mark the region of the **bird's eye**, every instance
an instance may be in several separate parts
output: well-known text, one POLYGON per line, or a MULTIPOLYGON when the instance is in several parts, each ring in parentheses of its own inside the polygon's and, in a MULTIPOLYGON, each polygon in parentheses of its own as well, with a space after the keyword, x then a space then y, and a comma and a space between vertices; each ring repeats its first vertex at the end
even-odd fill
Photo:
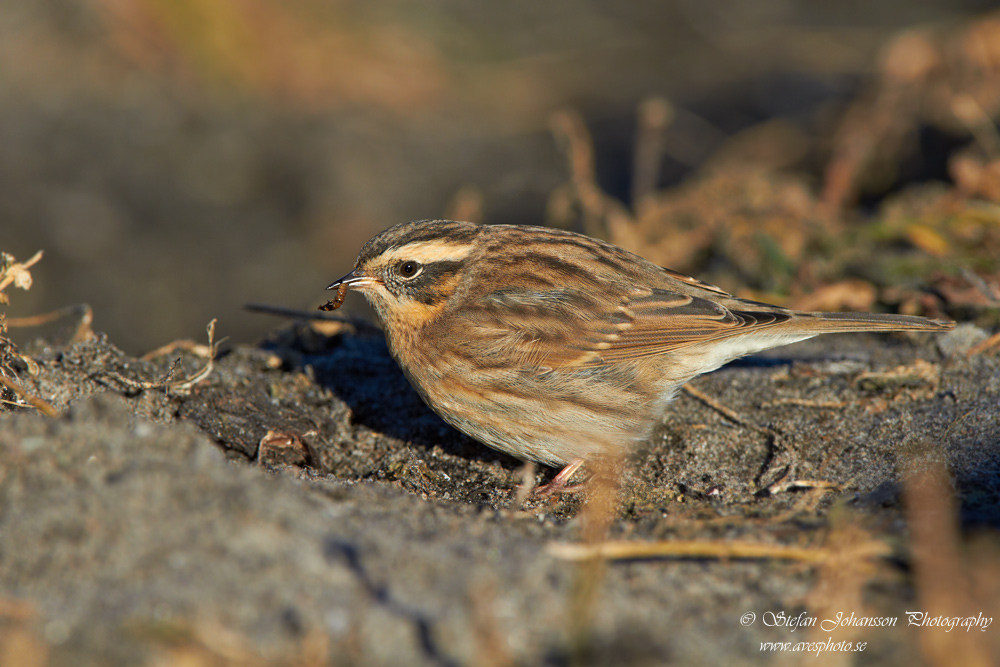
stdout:
POLYGON ((404 278, 411 278, 417 275, 422 267, 421 263, 410 260, 401 262, 397 266, 397 273, 404 278))

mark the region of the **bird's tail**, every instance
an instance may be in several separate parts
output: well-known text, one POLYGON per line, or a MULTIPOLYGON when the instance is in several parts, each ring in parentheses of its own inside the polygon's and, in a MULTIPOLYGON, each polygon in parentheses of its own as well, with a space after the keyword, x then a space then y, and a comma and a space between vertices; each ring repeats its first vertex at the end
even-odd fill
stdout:
POLYGON ((801 322, 810 321, 809 329, 819 333, 828 333, 862 331, 946 331, 955 328, 955 321, 935 320, 916 316, 889 314, 841 312, 797 312, 796 315, 802 318, 801 322))

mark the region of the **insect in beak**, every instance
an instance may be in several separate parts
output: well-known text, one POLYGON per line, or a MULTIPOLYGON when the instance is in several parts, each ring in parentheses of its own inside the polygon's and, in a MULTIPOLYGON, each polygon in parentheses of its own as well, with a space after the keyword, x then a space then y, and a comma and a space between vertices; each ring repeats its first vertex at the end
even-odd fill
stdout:
POLYGON ((352 287, 357 288, 363 288, 373 284, 377 281, 369 276, 359 273, 359 269, 356 269, 330 284, 326 289, 329 290, 337 289, 334 299, 319 307, 320 310, 329 311, 339 308, 343 303, 348 289, 352 287))

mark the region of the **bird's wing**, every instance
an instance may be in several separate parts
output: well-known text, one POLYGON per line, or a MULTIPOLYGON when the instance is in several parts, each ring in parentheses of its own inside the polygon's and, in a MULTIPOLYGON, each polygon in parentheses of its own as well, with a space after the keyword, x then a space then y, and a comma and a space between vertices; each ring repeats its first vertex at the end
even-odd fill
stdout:
POLYGON ((653 288, 650 294, 631 299, 620 311, 626 320, 624 324, 613 329, 606 326, 595 327, 589 342, 598 357, 583 363, 590 365, 608 364, 667 353, 690 346, 742 334, 749 330, 768 327, 787 321, 791 315, 777 308, 766 310, 733 310, 713 299, 653 288))
POLYGON ((480 301, 476 314, 465 321, 479 330, 472 340, 489 341, 477 351, 487 357, 499 357, 519 364, 542 368, 557 368, 605 365, 662 354, 696 344, 731 336, 753 327, 763 327, 786 321, 790 315, 777 308, 765 310, 732 310, 715 299, 741 304, 723 291, 692 284, 706 296, 701 296, 665 289, 643 288, 611 290, 596 294, 591 291, 576 292, 569 289, 532 290, 505 289, 492 292, 480 301))

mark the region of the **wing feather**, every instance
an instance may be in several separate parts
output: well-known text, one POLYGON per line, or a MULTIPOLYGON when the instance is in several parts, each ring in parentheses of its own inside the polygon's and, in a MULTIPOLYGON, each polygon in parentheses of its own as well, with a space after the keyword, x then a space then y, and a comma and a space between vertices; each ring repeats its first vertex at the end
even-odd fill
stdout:
POLYGON ((687 295, 688 303, 678 304, 676 294, 654 289, 650 296, 633 301, 631 305, 635 318, 627 329, 620 332, 600 354, 600 361, 589 362, 606 364, 668 353, 679 349, 744 333, 750 329, 760 329, 779 324, 790 319, 790 315, 779 310, 761 311, 732 310, 713 300, 687 295))
POLYGON ((494 342, 489 348, 477 350, 477 354, 511 359, 509 355, 517 355, 519 363, 533 367, 550 369, 587 366, 601 366, 668 353, 693 345, 732 336, 755 327, 766 327, 785 321, 790 317, 777 309, 772 311, 753 311, 731 310, 715 300, 669 290, 644 288, 632 290, 631 294, 615 300, 604 298, 599 301, 589 296, 564 289, 549 291, 520 291, 507 289, 483 299, 474 317, 483 339, 494 342))

